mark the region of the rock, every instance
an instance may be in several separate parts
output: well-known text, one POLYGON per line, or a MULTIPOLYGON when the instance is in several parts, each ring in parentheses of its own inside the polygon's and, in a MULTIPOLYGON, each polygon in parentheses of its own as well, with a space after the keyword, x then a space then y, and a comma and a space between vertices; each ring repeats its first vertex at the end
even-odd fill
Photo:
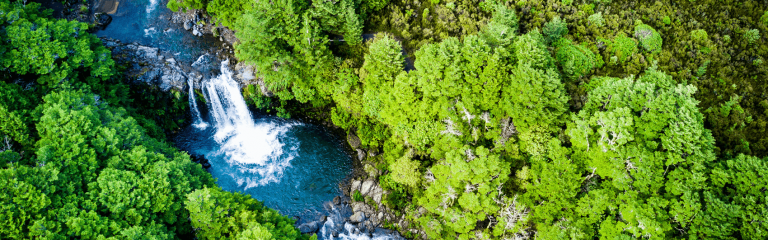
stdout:
POLYGON ((353 223, 359 223, 365 220, 365 214, 362 212, 356 212, 351 216, 350 217, 350 222, 353 223))
POLYGON ((112 19, 113 18, 109 15, 105 13, 97 13, 94 15, 94 19, 97 26, 97 28, 104 29, 111 23, 112 19))
POLYGON ((167 91, 174 87, 180 86, 184 86, 186 81, 186 77, 180 72, 171 70, 172 71, 166 71, 166 74, 163 74, 160 78, 160 82, 159 86, 163 91, 167 91))
POLYGON ((384 213, 383 212, 379 212, 377 218, 380 222, 384 217, 384 213))
POLYGON ((348 132, 347 140, 352 149, 356 149, 360 148, 361 144, 361 140, 352 132, 350 132, 349 134, 348 132))
POLYGON ((101 12, 109 14, 114 14, 117 12, 119 5, 120 1, 116 0, 97 0, 94 5, 94 11, 99 12, 101 12))
POLYGON ((367 233, 368 232, 373 232, 375 230, 375 226, 374 226, 375 224, 369 220, 370 221, 365 221, 365 225, 367 233))
POLYGON ((197 28, 194 28, 192 34, 196 36, 200 36, 202 35, 198 30, 197 28))
POLYGON ((333 200, 333 204, 335 205, 339 205, 341 204, 341 200, 340 196, 336 196, 333 200))
POLYGON ((186 90, 188 79, 196 80, 203 77, 196 74, 188 75, 179 65, 179 63, 173 58, 165 58, 173 54, 161 52, 158 48, 149 47, 136 44, 124 44, 116 40, 105 38, 101 38, 104 45, 111 49, 113 58, 120 64, 128 67, 125 71, 125 75, 140 82, 159 86, 164 92, 173 89, 181 91, 186 90))
POLYGON ((360 191, 362 195, 366 195, 367 196, 374 184, 374 183, 371 179, 364 181, 362 184, 360 191))
MULTIPOLYGON (((274 93, 271 92, 267 87, 265 83, 262 78, 258 78, 257 83, 260 87, 260 89, 263 95, 267 97, 274 97, 274 93)), ((231 54, 231 51, 230 52, 231 54)))
POLYGON ((201 164, 203 168, 207 169, 211 167, 211 164, 207 162, 205 163, 203 163, 201 164))
POLYGON ((378 169, 371 164, 365 164, 364 168, 363 168, 366 173, 372 178, 376 178, 378 177, 380 173, 378 169))
POLYGON ((361 161, 365 158, 365 151, 361 149, 356 149, 358 156, 358 160, 361 161))
POLYGON ((381 200, 383 195, 383 189, 378 185, 374 185, 370 191, 369 190, 368 196, 370 196, 376 203, 381 204, 381 200))
MULTIPOLYGON (((258 78, 254 75, 257 71, 254 66, 247 64, 243 62, 238 62, 235 67, 235 71, 234 80, 240 83, 241 86, 253 85, 257 85, 261 91, 262 95, 269 97, 274 97, 274 93, 270 92, 262 78, 258 78)), ((226 48, 230 47, 225 45, 226 48)))
POLYGON ((191 29, 194 24, 193 23, 191 20, 186 20, 188 21, 185 21, 183 25, 185 30, 187 30, 187 31, 191 29))
POLYGON ((317 232, 319 229, 321 224, 317 221, 313 221, 313 222, 306 223, 299 225, 298 229, 299 229, 301 233, 309 234, 317 232))
POLYGON ((159 52, 158 48, 143 46, 137 45, 139 46, 135 46, 136 52, 138 58, 150 60, 154 60, 158 58, 158 52, 159 52))
POLYGON ((357 180, 353 180, 351 184, 350 194, 352 194, 355 190, 359 190, 360 189, 361 181, 357 180))

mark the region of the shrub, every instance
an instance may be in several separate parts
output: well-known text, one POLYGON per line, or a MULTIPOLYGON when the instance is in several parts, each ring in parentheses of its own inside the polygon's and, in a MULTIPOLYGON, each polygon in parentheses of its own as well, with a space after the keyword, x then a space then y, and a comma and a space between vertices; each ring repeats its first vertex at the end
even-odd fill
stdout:
POLYGON ((671 18, 668 16, 664 16, 662 20, 665 25, 671 25, 672 21, 671 23, 671 18))
POLYGON ((691 31, 691 38, 695 43, 704 44, 709 40, 708 34, 705 30, 701 29, 697 29, 699 30, 695 30, 691 31))
POLYGON ((604 20, 602 15, 603 14, 599 12, 594 14, 593 14, 588 17, 588 21, 593 25, 600 27, 604 26, 604 20))
POLYGON ((609 52, 612 52, 616 56, 618 61, 623 63, 627 61, 631 56, 638 52, 637 41, 625 35, 625 33, 621 32, 614 39, 612 44, 611 44, 609 52))
POLYGON ((765 11, 763 15, 761 16, 760 21, 762 23, 766 25, 768 25, 768 11, 765 11))
POLYGON ((565 75, 571 78, 580 78, 592 71, 592 70, 596 65, 595 55, 587 48, 583 46, 574 44, 569 39, 562 39, 557 43, 556 60, 562 68, 565 75))
POLYGON ((760 37, 759 30, 755 29, 751 29, 751 30, 746 31, 744 35, 747 42, 751 44, 757 41, 760 37))
POLYGON ((653 53, 661 51, 663 41, 660 34, 653 28, 646 24, 640 24, 635 27, 635 31, 634 35, 639 41, 641 46, 646 50, 653 53))
POLYGON ((549 44, 553 43, 560 39, 563 35, 564 36, 568 34, 567 22, 561 20, 559 16, 555 16, 552 20, 544 25, 542 32, 545 37, 546 42, 549 44))
POLYGON ((355 191, 352 196, 354 201, 359 202, 365 201, 364 200, 364 198, 359 190, 355 190, 355 191))

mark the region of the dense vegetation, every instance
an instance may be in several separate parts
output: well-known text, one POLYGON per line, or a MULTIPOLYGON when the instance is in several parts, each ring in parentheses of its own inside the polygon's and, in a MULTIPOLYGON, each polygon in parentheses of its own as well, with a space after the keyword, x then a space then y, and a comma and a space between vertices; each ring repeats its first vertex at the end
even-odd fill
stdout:
POLYGON ((235 238, 240 239, 276 238, 285 239, 306 239, 310 236, 300 234, 293 226, 293 220, 265 207, 251 196, 227 192, 216 187, 210 174, 190 160, 189 154, 178 151, 165 141, 165 133, 178 127, 184 119, 173 115, 179 111, 173 101, 185 102, 185 98, 176 93, 168 97, 152 87, 125 84, 109 50, 102 46, 100 40, 88 32, 87 23, 50 19, 50 10, 43 11, 37 3, 12 2, 0 0, 0 204, 0 239, 189 239, 195 236, 201 239, 235 238), (167 103, 154 103, 161 98, 167 103))
MULTIPOLYGON (((243 89, 250 102, 276 110, 280 117, 300 113, 327 120, 360 138, 364 150, 372 155, 364 161, 386 173, 378 180, 389 192, 382 202, 401 214, 432 239, 480 238, 599 239, 768 239, 768 133, 768 107, 765 59, 768 48, 764 36, 768 31, 768 9, 758 1, 704 0, 693 1, 563 0, 494 1, 460 0, 429 1, 171 0, 167 5, 174 10, 203 9, 221 25, 237 32, 236 57, 256 67, 275 100, 262 96, 257 86, 243 89)), ((165 95, 153 88, 126 84, 108 51, 83 23, 52 19, 36 3, 0 1, 0 234, 1 238, 161 239, 174 238, 303 239, 291 221, 248 196, 217 189, 208 173, 164 140, 167 133, 183 124, 184 97, 177 93, 165 95)))
MULTIPOLYGON (((768 238, 768 181, 768 137, 765 133, 768 119, 764 59, 768 50, 764 36, 768 29, 768 9, 757 1, 681 1, 561 0, 493 1, 458 0, 406 1, 311 1, 286 0, 237 2, 205 1, 173 1, 169 5, 172 9, 201 8, 237 33, 236 55, 240 60, 254 64, 279 103, 271 104, 284 116, 290 115, 290 103, 309 103, 298 109, 316 109, 314 117, 331 119, 334 124, 360 137, 364 150, 378 154, 365 160, 386 173, 378 179, 391 193, 383 200, 387 206, 402 212, 432 239, 504 238, 577 239, 685 238, 760 239, 768 238)), ((246 88, 246 95, 257 103, 267 103, 255 88, 246 88)))

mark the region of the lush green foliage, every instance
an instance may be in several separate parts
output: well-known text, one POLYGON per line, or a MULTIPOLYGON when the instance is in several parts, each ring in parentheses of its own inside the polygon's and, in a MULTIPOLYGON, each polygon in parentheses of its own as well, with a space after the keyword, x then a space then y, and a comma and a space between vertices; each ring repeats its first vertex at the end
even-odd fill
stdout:
POLYGON ((558 64, 562 67, 562 71, 570 78, 579 78, 591 72, 592 70, 601 66, 601 59, 597 59, 597 56, 586 47, 585 46, 573 44, 569 39, 562 39, 557 43, 556 58, 558 64))
MULTIPOLYGON (((763 153, 750 143, 763 139, 748 132, 764 132, 763 108, 768 106, 751 95, 749 102, 737 89, 748 89, 737 80, 763 75, 759 32, 767 26, 747 24, 732 31, 723 29, 748 20, 732 20, 721 13, 727 11, 746 14, 742 7, 751 7, 754 20, 765 14, 749 0, 737 9, 733 4, 717 4, 713 17, 724 23, 697 22, 683 23, 685 19, 698 19, 703 6, 682 1, 678 7, 663 2, 595 1, 591 4, 572 1, 536 0, 511 3, 468 1, 394 1, 369 7, 365 4, 354 5, 355 13, 368 30, 379 32, 363 44, 337 44, 323 34, 359 34, 335 18, 311 14, 319 5, 286 2, 258 3, 233 25, 241 41, 238 57, 258 65, 260 72, 281 102, 296 99, 328 113, 317 115, 358 136, 367 152, 381 154, 367 159, 386 171, 378 180, 389 193, 382 203, 401 212, 430 238, 445 239, 535 237, 544 239, 587 238, 763 238, 761 199, 755 191, 765 184, 752 176, 761 176, 764 166, 761 159, 734 153, 763 153), (734 178, 749 182, 754 188, 735 187, 734 178), (754 74, 731 76, 725 73, 758 71, 754 74), (749 62, 728 66, 738 56, 749 62), (729 94, 711 98, 715 90, 729 94), (744 35, 733 39, 725 33, 744 35), (754 49, 754 55, 740 50, 754 49)), ((761 83, 751 80, 748 85, 761 92, 761 83)))
POLYGON ((568 30, 567 23, 561 20, 559 16, 555 16, 552 20, 544 25, 542 32, 545 37, 547 43, 553 43, 558 41, 562 37, 568 34, 568 30))
POLYGON ((274 210, 265 208, 262 203, 247 195, 236 193, 225 192, 219 188, 206 188, 196 190, 188 195, 184 202, 189 213, 197 237, 204 239, 219 239, 223 238, 234 239, 296 239, 302 236, 293 226, 294 220, 281 215, 274 210))
MULTIPOLYGON (((766 7, 755 1, 566 1, 562 0, 494 1, 354 1, 171 1, 167 4, 172 9, 202 8, 238 35, 237 58, 255 65, 267 88, 278 96, 271 100, 251 85, 243 91, 251 103, 263 107, 280 105, 278 115, 288 116, 290 106, 325 113, 316 115, 359 137, 371 163, 384 170, 378 181, 388 192, 382 203, 398 211, 429 239, 507 238, 574 239, 763 239, 768 237, 766 197, 768 166, 766 124, 768 120, 764 61, 768 49, 760 33, 768 30, 766 7)), ((0 199, 5 203, 0 209, 0 234, 9 238, 185 238, 307 238, 291 227, 293 220, 280 216, 250 197, 222 191, 189 157, 152 137, 162 137, 162 127, 178 127, 179 121, 148 117, 158 112, 176 116, 176 107, 161 104, 138 112, 120 92, 127 87, 116 82, 110 55, 81 23, 50 19, 33 4, 23 5, 4 1, 0 3, 2 71, 0 89, 0 199), (26 79, 36 79, 39 85, 18 85, 26 79)), ((355 201, 370 202, 359 192, 353 192, 355 201)), ((143 102, 164 102, 151 98, 137 98, 143 102)))
POLYGON ((640 24, 635 27, 635 31, 634 35, 638 40, 641 46, 647 51, 654 53, 660 52, 662 48, 663 41, 661 35, 653 28, 646 24, 640 24))
POLYGON ((49 19, 50 11, 39 11, 37 3, 23 6, 13 6, 18 4, 4 1, 0 3, 0 27, 5 30, 0 33, 0 37, 4 42, 0 47, 0 68, 5 71, 10 71, 20 74, 33 74, 38 75, 38 83, 52 87, 82 74, 91 79, 96 78, 105 79, 111 76, 114 63, 109 52, 94 35, 87 33, 88 25, 82 22, 49 19))

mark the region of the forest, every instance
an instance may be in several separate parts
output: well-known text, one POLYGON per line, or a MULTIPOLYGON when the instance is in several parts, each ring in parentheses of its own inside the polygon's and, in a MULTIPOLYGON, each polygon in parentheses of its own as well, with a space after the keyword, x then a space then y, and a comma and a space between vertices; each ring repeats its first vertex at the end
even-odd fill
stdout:
MULTIPOLYGON (((317 1, 285 0, 170 0, 166 6, 174 11, 201 10, 216 20, 208 24, 233 30, 239 42, 234 45, 236 60, 253 65, 273 97, 267 96, 255 86, 244 87, 243 94, 253 106, 285 118, 301 116, 326 121, 360 138, 371 172, 381 172, 377 182, 387 190, 383 205, 399 212, 432 239, 768 239, 768 78, 765 59, 768 55, 768 7, 763 1, 703 0, 646 1, 628 0, 339 0, 317 1)), ((294 228, 294 219, 281 215, 250 196, 220 190, 209 173, 168 142, 169 133, 188 124, 186 97, 161 95, 156 88, 128 84, 109 52, 84 23, 51 18, 51 12, 34 3, 0 0, 0 203, 0 239, 312 239, 294 228)), ((400 231, 407 238, 420 238, 411 232, 400 231)))

